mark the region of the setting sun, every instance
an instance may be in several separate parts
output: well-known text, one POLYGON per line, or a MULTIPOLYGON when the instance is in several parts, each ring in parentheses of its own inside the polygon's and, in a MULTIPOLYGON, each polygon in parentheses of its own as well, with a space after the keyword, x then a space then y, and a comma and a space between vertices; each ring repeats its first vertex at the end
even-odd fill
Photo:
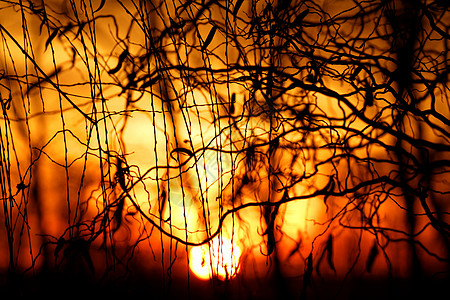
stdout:
POLYGON ((239 261, 241 251, 234 241, 232 243, 229 239, 222 237, 215 238, 208 244, 191 248, 189 255, 189 265, 192 272, 200 279, 206 280, 215 276, 222 280, 233 278, 238 274, 240 266, 239 261))
POLYGON ((106 1, 102 0, 0 0, 0 267, 0 290, 4 299, 77 292, 83 297, 156 297, 160 299, 385 299, 424 296, 427 300, 447 291, 450 278, 450 54, 450 1, 438 0, 229 0, 225 1, 137 0, 106 1))

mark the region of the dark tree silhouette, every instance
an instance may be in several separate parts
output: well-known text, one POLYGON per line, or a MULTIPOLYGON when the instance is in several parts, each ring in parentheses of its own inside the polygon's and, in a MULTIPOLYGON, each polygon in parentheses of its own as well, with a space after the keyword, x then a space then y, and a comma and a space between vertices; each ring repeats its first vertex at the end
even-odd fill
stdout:
POLYGON ((0 1, 0 29, 1 157, 2 225, 0 246, 4 285, 11 291, 35 292, 55 283, 62 290, 78 283, 114 293, 134 281, 133 292, 147 292, 146 285, 173 297, 178 291, 190 297, 210 297, 194 289, 200 284, 189 270, 189 252, 193 247, 208 244, 222 236, 234 241, 242 249, 238 274, 213 275, 210 287, 214 296, 270 297, 274 295, 306 298, 363 296, 368 298, 405 293, 439 293, 449 278, 450 243, 449 238, 450 123, 449 80, 450 12, 447 2, 434 0, 246 1, 118 1, 0 1), (40 288, 32 282, 40 277, 40 288))

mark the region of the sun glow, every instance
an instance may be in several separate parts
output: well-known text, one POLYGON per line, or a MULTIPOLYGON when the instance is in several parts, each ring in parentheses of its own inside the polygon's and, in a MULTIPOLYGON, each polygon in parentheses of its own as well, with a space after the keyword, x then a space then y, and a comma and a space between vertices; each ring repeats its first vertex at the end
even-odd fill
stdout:
POLYGON ((0 290, 24 287, 23 295, 35 294, 35 278, 43 295, 56 288, 76 290, 97 286, 137 297, 138 286, 145 294, 161 292, 168 298, 188 297, 193 299, 228 298, 342 298, 357 297, 390 298, 394 295, 371 294, 367 287, 383 294, 398 284, 405 287, 450 277, 450 201, 446 198, 450 190, 450 99, 448 74, 450 11, 440 0, 354 1, 305 0, 229 1, 99 1, 0 1, 0 202, 0 290))
POLYGON ((235 243, 224 237, 216 237, 208 244, 191 248, 189 255, 189 265, 192 272, 200 279, 205 280, 212 278, 213 276, 223 280, 234 278, 239 273, 240 267, 239 259, 241 254, 241 250, 235 243))

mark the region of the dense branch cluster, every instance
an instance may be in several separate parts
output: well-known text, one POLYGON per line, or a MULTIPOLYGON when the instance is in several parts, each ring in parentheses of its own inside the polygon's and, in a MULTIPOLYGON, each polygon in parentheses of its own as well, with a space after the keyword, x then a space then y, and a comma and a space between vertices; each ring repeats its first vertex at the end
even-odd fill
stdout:
POLYGON ((80 258, 91 270, 104 269, 105 278, 118 265, 129 271, 140 247, 161 249, 162 277, 167 276, 179 253, 227 234, 247 247, 243 260, 256 254, 266 257, 277 276, 299 277, 303 293, 314 286, 311 281, 326 274, 343 278, 376 272, 385 276, 448 276, 450 251, 449 182, 450 123, 449 80, 450 12, 445 1, 370 0, 366 1, 240 1, 116 1, 0 1, 0 88, 2 104, 1 130, 2 251, 10 256, 6 265, 10 273, 38 271, 38 266, 72 269, 80 258))

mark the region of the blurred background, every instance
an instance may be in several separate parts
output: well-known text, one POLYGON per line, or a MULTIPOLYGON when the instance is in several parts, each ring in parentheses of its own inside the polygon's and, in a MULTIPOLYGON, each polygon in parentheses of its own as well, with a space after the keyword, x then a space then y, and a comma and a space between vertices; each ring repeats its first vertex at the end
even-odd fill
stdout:
POLYGON ((255 298, 350 299, 422 295, 428 298, 448 289, 450 245, 449 241, 450 143, 449 67, 450 13, 446 1, 416 0, 320 1, 258 0, 164 1, 118 0, 22 1, 0 1, 1 188, 0 233, 0 285, 4 295, 117 295, 204 299, 219 298, 251 299, 255 298))

